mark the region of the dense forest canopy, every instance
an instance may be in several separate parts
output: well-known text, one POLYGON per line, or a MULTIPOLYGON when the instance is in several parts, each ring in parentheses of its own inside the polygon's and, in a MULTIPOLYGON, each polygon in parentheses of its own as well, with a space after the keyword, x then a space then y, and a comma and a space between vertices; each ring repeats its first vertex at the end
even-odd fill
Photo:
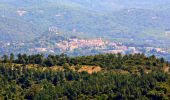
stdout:
POLYGON ((170 99, 170 81, 169 68, 170 64, 162 58, 159 59, 154 56, 147 57, 143 54, 126 55, 118 54, 107 54, 90 56, 70 57, 64 54, 58 55, 51 55, 45 56, 42 54, 30 55, 22 54, 18 54, 16 58, 13 53, 10 56, 6 55, 3 56, 0 61, 0 99, 9 100, 9 99, 20 100, 24 99, 33 100, 54 100, 58 99, 65 100, 87 100, 91 99, 95 100, 122 99, 163 99, 167 100, 170 99), (95 72, 90 74, 86 71, 78 72, 84 66, 92 67, 98 66, 102 68, 99 72, 95 72), (62 68, 60 70, 56 68, 62 68))

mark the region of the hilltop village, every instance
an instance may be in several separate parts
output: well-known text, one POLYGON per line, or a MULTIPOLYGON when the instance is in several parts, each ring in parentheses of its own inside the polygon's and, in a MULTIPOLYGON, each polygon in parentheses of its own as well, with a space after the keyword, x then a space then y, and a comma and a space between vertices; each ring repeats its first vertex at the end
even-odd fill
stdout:
POLYGON ((119 42, 112 42, 105 40, 100 39, 102 38, 94 39, 90 39, 88 40, 84 39, 80 39, 74 38, 76 39, 70 39, 66 41, 61 41, 63 42, 56 43, 56 47, 60 49, 60 51, 66 52, 69 51, 73 51, 77 49, 81 49, 84 50, 86 49, 99 51, 103 53, 116 53, 114 54, 118 53, 127 54, 131 53, 132 54, 146 52, 151 52, 164 53, 168 53, 161 48, 147 47, 129 47, 119 42))
MULTIPOLYGON (((151 47, 143 47, 127 46, 119 42, 113 42, 106 40, 101 39, 103 38, 91 39, 87 39, 69 38, 71 39, 60 41, 61 42, 51 43, 53 44, 47 43, 49 44, 45 46, 37 45, 32 45, 33 43, 15 42, 0 42, 0 53, 6 53, 8 54, 14 51, 15 52, 19 52, 24 53, 28 52, 31 54, 39 53, 54 54, 65 53, 69 55, 75 56, 84 55, 89 55, 105 53, 111 53, 116 54, 118 53, 127 54, 144 53, 149 55, 154 54, 158 54, 158 56, 165 55, 169 55, 169 52, 161 48, 151 47)), ((39 44, 43 42, 40 39, 39 44)))

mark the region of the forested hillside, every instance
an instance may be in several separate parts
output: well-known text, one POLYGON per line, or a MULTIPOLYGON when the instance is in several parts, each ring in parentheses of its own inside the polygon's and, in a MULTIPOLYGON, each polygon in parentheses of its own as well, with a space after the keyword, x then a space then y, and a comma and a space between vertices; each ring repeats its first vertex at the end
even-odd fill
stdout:
POLYGON ((69 57, 65 54, 57 55, 51 55, 45 56, 42 54, 32 55, 20 54, 15 58, 13 53, 9 56, 5 55, 1 58, 0 63, 0 99, 4 99, 6 100, 13 99, 20 100, 24 99, 33 100, 31 99, 40 100, 53 100, 58 99, 65 100, 69 99, 70 100, 87 100, 94 99, 98 100, 117 99, 163 99, 167 100, 170 99, 170 81, 169 70, 170 64, 166 61, 163 58, 159 59, 154 56, 147 57, 143 54, 126 55, 116 54, 110 54, 90 56, 73 57, 69 57), (102 70, 95 71, 92 73, 87 73, 90 72, 86 70, 82 71, 85 66, 91 68, 92 71, 97 68, 102 70))
POLYGON ((0 22, 0 33, 1 35, 0 40, 31 40, 40 36, 43 34, 49 34, 48 29, 52 26, 57 27, 59 31, 64 32, 72 32, 75 36, 88 37, 86 38, 97 37, 101 37, 107 39, 116 40, 123 42, 131 42, 135 44, 141 44, 148 43, 147 39, 155 42, 153 43, 151 42, 152 45, 156 44, 157 45, 162 46, 160 42, 164 42, 167 46, 169 42, 169 33, 165 34, 170 28, 169 21, 170 14, 169 11, 169 6, 170 2, 168 0, 164 0, 164 3, 159 0, 154 1, 142 0, 139 2, 136 0, 104 0, 106 1, 100 0, 47 0, 49 1, 43 0, 11 0, 4 0, 0 2, 0 15, 1 13, 0 22), (74 29, 78 31, 73 32, 74 29), (31 38, 25 38, 29 36, 31 38), (134 41, 130 41, 131 38, 134 41))

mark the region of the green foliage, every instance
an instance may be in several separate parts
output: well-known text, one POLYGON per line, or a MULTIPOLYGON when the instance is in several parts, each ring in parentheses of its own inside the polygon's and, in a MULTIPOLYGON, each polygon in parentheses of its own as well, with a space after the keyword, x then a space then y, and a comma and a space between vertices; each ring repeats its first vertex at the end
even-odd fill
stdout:
POLYGON ((0 99, 17 99, 21 100, 25 99, 32 100, 32 99, 39 100, 54 100, 58 99, 71 100, 77 100, 75 99, 83 100, 92 99, 96 100, 119 99, 117 100, 124 99, 170 99, 170 83, 169 85, 170 76, 162 71, 160 71, 160 65, 164 64, 161 59, 158 59, 153 56, 151 57, 147 57, 142 54, 128 55, 123 55, 117 54, 119 55, 110 54, 90 56, 76 57, 68 57, 64 54, 60 55, 50 55, 44 58, 43 55, 29 55, 22 54, 24 55, 19 54, 17 59, 12 62, 15 64, 20 64, 18 68, 12 68, 10 64, 4 62, 0 63, 0 99), (69 69, 70 65, 76 65, 78 68, 83 65, 101 65, 105 71, 97 73, 89 74, 86 72, 79 73, 75 71, 70 70, 60 71, 50 70, 46 70, 42 71, 41 68, 48 67, 52 64, 57 65, 63 64, 64 69, 69 69), (28 68, 22 64, 33 64, 30 62, 34 62, 34 64, 39 64, 41 67, 39 68, 28 68), (146 62, 151 62, 150 66, 152 70, 150 73, 145 73, 146 62), (129 70, 130 74, 117 73, 113 72, 117 69, 122 70, 129 70), (46 64, 46 60, 50 60, 50 65, 46 64), (134 70, 139 70, 138 73, 134 73, 134 70), (156 63, 157 66, 153 66, 152 63, 156 63), (26 62, 21 62, 23 58, 26 62), (44 65, 45 63, 45 67, 40 64, 44 65))
MULTIPOLYGON (((94 1, 88 0, 62 0, 62 2, 59 0, 54 0, 46 1, 42 0, 36 1, 27 1, 25 2, 21 1, 14 0, 1 2, 0 8, 0 13, 6 17, 0 17, 0 29, 1 35, 0 40, 29 40, 37 38, 43 34, 47 34, 50 32, 47 32, 49 27, 52 26, 58 27, 60 31, 65 32, 71 32, 64 35, 69 36, 70 34, 75 35, 75 33, 71 31, 76 28, 77 30, 76 36, 89 38, 96 37, 102 37, 108 39, 119 41, 126 43, 130 43, 141 44, 148 43, 142 40, 150 40, 152 37, 152 40, 165 40, 166 42, 166 46, 170 44, 168 44, 169 39, 167 35, 163 34, 167 28, 169 30, 169 19, 170 15, 169 10, 169 1, 165 0, 162 2, 159 0, 159 3, 156 2, 148 3, 148 1, 140 1, 140 3, 133 0, 134 1, 122 2, 121 0, 118 4, 118 0, 114 1, 92 0, 94 1), (27 13, 23 16, 17 16, 16 12, 21 6, 27 13), (129 41, 129 38, 133 38, 135 41, 129 41), (81 35, 81 32, 86 33, 81 35), (142 6, 141 8, 136 5, 142 6), (167 4, 164 2, 168 2, 167 4)), ((159 41, 157 41, 151 44, 154 45, 160 45, 159 41)))

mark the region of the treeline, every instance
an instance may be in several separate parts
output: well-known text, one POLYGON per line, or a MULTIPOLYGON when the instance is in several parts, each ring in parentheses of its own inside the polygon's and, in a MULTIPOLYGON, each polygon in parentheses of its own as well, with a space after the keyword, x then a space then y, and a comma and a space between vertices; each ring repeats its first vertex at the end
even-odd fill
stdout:
POLYGON ((74 65, 93 65, 100 66, 104 68, 113 69, 119 69, 123 68, 126 69, 126 67, 135 66, 139 66, 144 65, 147 67, 163 67, 163 65, 169 65, 169 62, 165 61, 163 57, 159 59, 154 56, 155 55, 148 57, 143 54, 131 54, 127 55, 117 54, 103 54, 91 56, 70 57, 64 54, 58 55, 51 55, 45 56, 42 54, 30 55, 22 54, 18 54, 16 58, 13 53, 9 55, 11 56, 5 55, 1 58, 1 62, 5 63, 9 63, 26 64, 37 64, 44 67, 58 66, 62 66, 65 64, 67 64, 71 66, 74 65))

